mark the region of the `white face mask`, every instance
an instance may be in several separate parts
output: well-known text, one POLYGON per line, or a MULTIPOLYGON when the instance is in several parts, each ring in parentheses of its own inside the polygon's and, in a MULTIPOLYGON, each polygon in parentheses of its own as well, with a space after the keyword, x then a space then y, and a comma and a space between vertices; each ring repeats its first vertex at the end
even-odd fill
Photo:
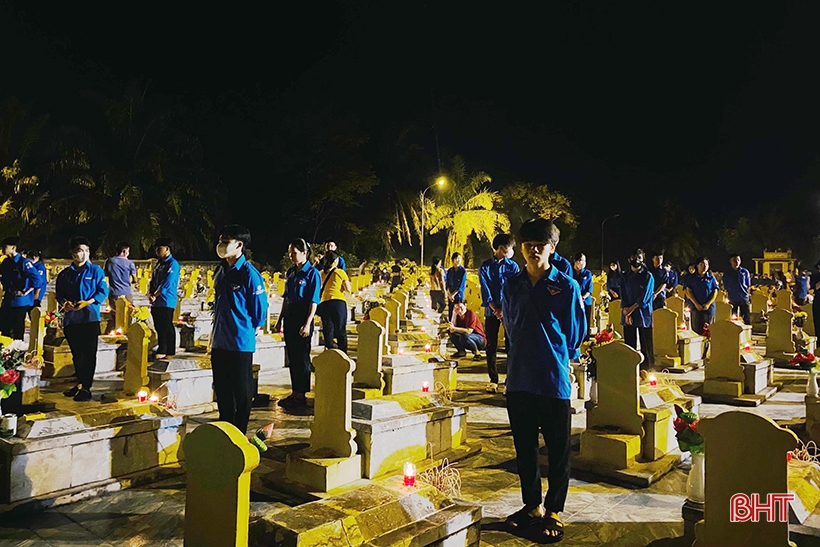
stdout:
POLYGON ((224 242, 220 242, 216 247, 216 252, 218 256, 222 259, 232 256, 236 255, 238 249, 239 243, 237 242, 228 243, 224 242))
POLYGON ((73 260, 79 264, 82 264, 88 261, 90 252, 84 251, 79 251, 72 254, 73 260))

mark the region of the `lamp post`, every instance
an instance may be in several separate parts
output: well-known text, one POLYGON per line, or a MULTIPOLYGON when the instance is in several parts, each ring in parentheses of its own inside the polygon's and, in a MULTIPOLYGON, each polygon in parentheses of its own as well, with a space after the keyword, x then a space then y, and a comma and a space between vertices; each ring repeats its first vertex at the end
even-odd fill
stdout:
POLYGON ((424 268, 424 245, 425 223, 425 203, 424 201, 427 191, 436 186, 443 187, 447 180, 443 177, 440 177, 436 182, 428 186, 425 190, 421 192, 420 198, 421 204, 421 229, 420 242, 421 254, 419 267, 424 268))
POLYGON ((601 233, 602 237, 601 246, 601 266, 602 270, 606 271, 606 266, 604 263, 604 225, 606 221, 616 218, 620 216, 620 214, 616 214, 606 218, 602 221, 601 226, 601 233))

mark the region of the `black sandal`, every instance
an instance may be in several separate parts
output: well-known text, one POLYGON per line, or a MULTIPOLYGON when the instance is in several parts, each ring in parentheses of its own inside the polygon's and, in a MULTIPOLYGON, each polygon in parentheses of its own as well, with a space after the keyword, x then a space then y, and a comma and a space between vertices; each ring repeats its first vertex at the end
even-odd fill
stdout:
POLYGON ((560 520, 554 517, 546 516, 542 518, 540 530, 541 532, 541 537, 539 538, 539 542, 545 544, 550 544, 560 542, 564 536, 564 523, 560 520), (547 534, 547 532, 557 532, 557 534, 547 534))
POLYGON ((533 509, 526 506, 506 518, 505 523, 512 530, 522 530, 527 529, 539 523, 543 518, 538 516, 533 516, 529 514, 533 509))

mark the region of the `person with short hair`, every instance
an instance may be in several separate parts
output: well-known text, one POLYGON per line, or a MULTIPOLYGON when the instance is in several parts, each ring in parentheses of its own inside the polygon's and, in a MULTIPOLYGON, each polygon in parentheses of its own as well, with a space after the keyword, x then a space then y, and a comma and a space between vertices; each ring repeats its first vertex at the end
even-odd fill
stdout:
POLYGON ((664 250, 653 251, 652 260, 653 264, 650 272, 653 278, 654 290, 652 309, 654 310, 665 307, 665 303, 668 285, 669 285, 668 273, 664 266, 664 250))
POLYGON ((446 272, 445 280, 448 300, 448 313, 451 322, 453 317, 454 301, 456 297, 463 299, 466 286, 466 270, 463 266, 463 258, 460 252, 454 252, 451 257, 452 265, 446 272))
POLYGON ((324 344, 327 349, 338 349, 345 353, 348 351, 347 332, 348 306, 345 293, 352 294, 352 285, 346 272, 338 267, 340 256, 334 251, 328 251, 325 256, 324 267, 322 274, 322 281, 320 301, 317 312, 321 318, 324 344))
POLYGON ((402 268, 396 261, 391 268, 391 275, 390 279, 391 287, 391 293, 393 292, 400 286, 404 279, 402 268))
POLYGON ((564 536, 563 523, 559 515, 564 509, 570 478, 571 386, 569 360, 577 356, 586 330, 584 313, 579 285, 550 262, 561 233, 553 223, 544 219, 533 219, 524 223, 518 232, 527 268, 508 278, 502 293, 502 311, 504 324, 510 339, 507 369, 507 409, 516 452, 516 461, 524 507, 505 519, 508 526, 520 531, 534 529, 545 542, 557 542, 564 536), (548 490, 541 507, 541 478, 538 457, 538 432, 543 435, 548 451, 549 465, 548 490))
POLYGON ((573 278, 579 285, 581 296, 583 302, 587 326, 584 339, 589 337, 592 321, 592 317, 593 299, 592 294, 593 280, 591 271, 586 268, 586 256, 581 252, 574 254, 573 261, 573 278))
POLYGON ((447 307, 447 300, 445 296, 445 273, 443 267, 443 261, 439 256, 433 256, 430 277, 430 288, 431 305, 433 310, 438 313, 442 313, 447 307))
POLYGON ((745 268, 741 266, 741 256, 735 252, 729 255, 730 268, 723 275, 723 283, 728 295, 729 302, 732 307, 732 312, 742 319, 745 324, 751 325, 750 312, 750 294, 751 280, 749 271, 745 268))
POLYGON ((654 365, 654 357, 652 323, 652 309, 655 292, 654 287, 654 279, 645 264, 645 255, 643 250, 638 248, 631 255, 629 261, 630 271, 625 274, 623 288, 621 321, 624 329, 624 342, 634 349, 638 350, 638 343, 640 339, 640 350, 644 358, 641 364, 641 369, 648 369, 654 365))
MULTIPOLYGON (((330 238, 325 240, 325 249, 327 253, 331 251, 335 252, 338 257, 338 264, 337 268, 341 270, 346 272, 346 262, 343 256, 342 256, 334 239, 330 238)), ((326 254, 324 258, 326 259, 326 254)))
POLYGON ((157 334, 158 344, 156 358, 163 359, 176 354, 176 330, 172 320, 178 300, 178 288, 181 274, 179 265, 172 254, 173 240, 169 238, 158 238, 154 245, 156 255, 158 260, 153 270, 149 286, 149 292, 148 297, 151 304, 151 313, 157 334))
POLYGON ((455 347, 457 351, 451 358, 459 358, 467 356, 467 350, 472 352, 476 361, 481 358, 480 351, 484 349, 486 342, 486 336, 478 315, 471 310, 467 309, 466 303, 462 297, 456 297, 454 300, 454 313, 453 320, 449 323, 448 328, 450 335, 450 342, 455 347))
POLYGON ((277 403, 284 408, 295 409, 305 408, 307 404, 306 393, 310 391, 310 352, 314 326, 314 317, 320 300, 321 278, 319 271, 309 262, 311 248, 304 239, 298 238, 291 241, 288 248, 288 256, 294 264, 286 273, 285 292, 281 311, 274 330, 281 331, 284 324, 284 337, 288 359, 292 390, 291 394, 277 403))
POLYGON ((265 282, 261 274, 246 258, 245 251, 251 239, 249 229, 239 225, 229 225, 222 228, 215 252, 221 260, 214 273, 214 297, 213 328, 211 336, 211 359, 214 391, 219 409, 219 420, 231 423, 244 434, 247 430, 254 392, 253 377, 253 357, 256 350, 256 337, 258 329, 264 326, 267 316, 268 302, 265 282))
POLYGON ((668 281, 666 289, 667 295, 675 296, 675 290, 679 284, 679 277, 678 273, 674 267, 669 261, 664 262, 664 267, 667 273, 667 279, 668 281))
MULTIPOLYGON (((514 254, 515 241, 511 234, 499 234, 494 237, 493 242, 494 255, 481 265, 478 274, 482 297, 482 305, 485 309, 486 347, 487 368, 489 377, 489 383, 485 391, 495 394, 498 390, 499 378, 497 367, 498 338, 503 316, 501 298, 503 288, 508 278, 520 271, 518 264, 510 259, 514 254)), ((505 346, 509 352, 509 340, 505 333, 505 346)))
POLYGON ((703 336, 704 330, 704 325, 710 325, 714 322, 716 310, 715 302, 717 298, 719 286, 717 281, 709 270, 709 259, 701 256, 697 261, 697 273, 687 277, 686 284, 686 294, 692 305, 691 314, 692 331, 703 336))
POLYGON ((72 263, 58 274, 55 288, 57 302, 63 310, 63 330, 71 351, 77 384, 63 393, 65 397, 71 397, 76 401, 92 401, 91 387, 93 383, 97 360, 98 339, 100 332, 100 307, 108 295, 108 288, 102 268, 90 262, 90 241, 84 237, 74 237, 69 241, 72 263))
POLYGON ((37 283, 35 287, 33 307, 38 308, 41 306, 42 300, 46 296, 48 283, 48 278, 47 269, 42 260, 42 253, 38 250, 31 250, 26 253, 26 257, 31 261, 38 275, 37 283))
POLYGON ((801 306, 805 305, 808 301, 809 282, 810 278, 809 274, 807 271, 800 269, 795 269, 794 280, 793 298, 796 305, 801 306))
POLYGON ((124 296, 130 303, 131 299, 132 289, 132 284, 137 282, 137 271, 134 262, 129 259, 130 251, 130 244, 124 241, 121 241, 116 244, 116 255, 109 258, 104 265, 104 270, 108 276, 110 289, 109 298, 109 304, 112 309, 116 309, 116 301, 120 296, 124 296))
POLYGON ((0 333, 17 340, 23 340, 25 332, 25 318, 34 305, 35 291, 39 285, 40 275, 31 260, 22 256, 17 250, 18 238, 14 237, 7 237, 2 242, 2 252, 5 258, 0 265, 0 282, 2 282, 4 292, 2 303, 0 307, 0 333))
POLYGON ((609 267, 606 272, 606 287, 610 300, 619 300, 621 297, 623 277, 623 273, 619 261, 615 259, 610 261, 609 267))

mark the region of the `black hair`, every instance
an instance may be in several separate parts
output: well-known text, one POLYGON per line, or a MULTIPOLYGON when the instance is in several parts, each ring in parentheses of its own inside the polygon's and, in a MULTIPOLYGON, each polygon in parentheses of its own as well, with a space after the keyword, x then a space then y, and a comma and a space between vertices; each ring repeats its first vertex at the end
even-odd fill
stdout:
POLYGON ((68 245, 69 243, 69 250, 77 249, 76 248, 81 245, 85 245, 91 248, 91 243, 89 239, 85 237, 79 236, 75 236, 70 239, 68 245))
POLYGON ((707 262, 711 262, 707 256, 701 256, 696 259, 695 266, 696 266, 702 262, 707 261, 707 262))
POLYGON ((502 233, 495 236, 492 242, 493 249, 496 250, 502 246, 509 246, 514 245, 514 240, 513 235, 509 234, 502 233))
POLYGON ((655 256, 663 256, 665 255, 665 251, 663 249, 660 249, 652 251, 652 255, 653 259, 655 256))
MULTIPOLYGON (((621 274, 622 270, 620 263, 617 259, 612 259, 609 261, 609 265, 615 264, 617 266, 616 267, 615 271, 621 274)), ((608 270, 606 271, 610 271, 612 270, 608 270)))
POLYGON ((329 243, 333 243, 337 245, 338 247, 338 243, 334 240, 336 239, 330 238, 326 238, 324 242, 325 244, 329 243))
POLYGON ((173 250, 173 239, 168 237, 161 237, 156 239, 154 244, 154 248, 165 246, 172 250, 173 250))
POLYGON ((3 247, 8 246, 12 246, 17 247, 19 243, 19 238, 15 236, 11 236, 4 238, 2 241, 2 245, 3 247))
POLYGON ((521 242, 534 241, 542 241, 557 245, 560 237, 560 231, 554 223, 548 220, 541 218, 536 218, 525 221, 519 230, 519 238, 521 242))
POLYGON ((431 275, 435 275, 437 272, 437 264, 443 260, 441 258, 437 256, 433 256, 432 260, 431 271, 431 275))
POLYGON ((573 262, 575 262, 581 259, 582 257, 585 258, 585 254, 583 252, 579 252, 573 255, 573 262))
POLYGON ((453 303, 454 305, 459 304, 466 304, 466 302, 465 298, 458 295, 456 295, 453 299, 453 303))
POLYGON ((288 244, 301 252, 306 252, 309 258, 311 254, 311 249, 305 239, 301 238, 295 238, 288 244))
POLYGON ((323 256, 323 270, 326 274, 330 271, 333 264, 340 256, 337 252, 333 251, 327 251, 323 256))
POLYGON ((457 258, 455 257, 460 257, 462 256, 460 252, 454 252, 451 256, 451 260, 455 260, 457 258))
POLYGON ((243 252, 251 240, 251 236, 250 231, 245 227, 237 224, 225 225, 220 232, 220 237, 224 237, 228 239, 232 239, 243 243, 243 252))
POLYGON ((125 241, 121 241, 116 244, 116 250, 118 254, 121 254, 124 250, 129 249, 130 249, 131 245, 127 242, 125 241))
POLYGON ((741 255, 740 254, 736 252, 733 252, 728 255, 729 259, 731 259, 735 257, 739 257, 739 259, 741 255))
POLYGON ((27 252, 27 256, 28 258, 35 257, 39 258, 42 256, 40 251, 38 250, 30 250, 27 252))

